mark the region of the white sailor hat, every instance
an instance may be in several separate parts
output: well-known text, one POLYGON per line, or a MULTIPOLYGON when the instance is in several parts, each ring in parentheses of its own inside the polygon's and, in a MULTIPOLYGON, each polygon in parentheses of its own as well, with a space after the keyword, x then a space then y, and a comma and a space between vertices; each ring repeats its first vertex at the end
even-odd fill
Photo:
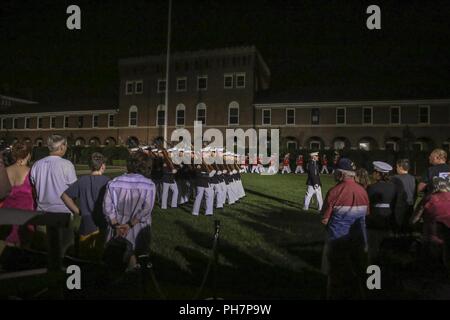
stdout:
POLYGON ((312 152, 308 155, 313 156, 318 156, 319 154, 319 152, 312 152))
POLYGON ((155 149, 151 149, 152 152, 158 152, 158 149, 154 148, 155 149))
POLYGON ((387 173, 393 170, 393 167, 387 163, 385 162, 379 161, 375 161, 373 162, 374 170, 383 173, 387 173))
POLYGON ((211 149, 209 146, 204 148, 200 151, 205 152, 209 152, 211 149))

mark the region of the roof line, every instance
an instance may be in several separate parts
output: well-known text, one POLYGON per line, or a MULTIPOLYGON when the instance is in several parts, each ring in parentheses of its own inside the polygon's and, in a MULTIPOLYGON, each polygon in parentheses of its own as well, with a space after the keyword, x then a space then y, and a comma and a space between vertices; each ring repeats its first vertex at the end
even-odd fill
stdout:
POLYGON ((37 104, 38 102, 30 100, 29 100, 18 98, 13 97, 4 95, 0 95, 1 98, 5 98, 12 101, 21 103, 32 104, 37 104))
POLYGON ((255 107, 275 107, 298 106, 322 106, 345 105, 349 106, 352 105, 359 105, 363 104, 368 106, 373 105, 379 105, 392 104, 390 105, 401 104, 445 104, 450 103, 450 97, 445 99, 423 99, 401 100, 360 100, 346 101, 310 102, 285 102, 287 103, 280 102, 254 103, 255 107))

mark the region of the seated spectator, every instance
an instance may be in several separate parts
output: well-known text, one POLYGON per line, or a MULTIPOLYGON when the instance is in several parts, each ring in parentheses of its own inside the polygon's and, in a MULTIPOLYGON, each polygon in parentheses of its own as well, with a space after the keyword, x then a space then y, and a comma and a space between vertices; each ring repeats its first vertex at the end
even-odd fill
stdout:
POLYGON ((102 206, 106 188, 109 178, 103 175, 106 168, 105 159, 101 153, 96 152, 91 155, 90 166, 91 174, 81 177, 64 192, 61 197, 68 208, 76 215, 81 215, 81 221, 79 229, 80 243, 80 251, 82 256, 91 256, 98 257, 98 249, 103 247, 103 243, 102 239, 106 231, 106 223, 103 212, 103 206, 102 206), (74 199, 78 199, 79 207, 75 204, 74 199))
POLYGON ((131 243, 134 253, 129 262, 129 267, 132 268, 136 265, 136 257, 143 255, 149 254, 150 244, 150 230, 152 219, 152 210, 154 206, 156 190, 155 184, 146 176, 150 176, 152 164, 150 159, 144 152, 136 152, 131 155, 127 161, 127 173, 117 177, 107 184, 105 196, 103 204, 103 211, 106 217, 108 224, 107 241, 117 237, 123 237, 131 243))

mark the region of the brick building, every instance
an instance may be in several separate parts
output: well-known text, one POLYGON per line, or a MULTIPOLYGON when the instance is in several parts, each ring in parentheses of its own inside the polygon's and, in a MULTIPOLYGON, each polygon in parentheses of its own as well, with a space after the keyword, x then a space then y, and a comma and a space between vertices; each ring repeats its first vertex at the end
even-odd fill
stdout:
MULTIPOLYGON (((421 96, 416 92, 399 93, 396 89, 394 95, 377 94, 350 89, 346 91, 329 88, 312 90, 301 88, 292 93, 271 92, 269 88, 271 72, 256 47, 238 47, 231 48, 192 52, 174 53, 171 57, 169 81, 168 126, 168 137, 175 128, 186 128, 192 132, 194 120, 202 121, 204 129, 217 128, 223 131, 227 128, 280 128, 281 149, 390 149, 397 150, 402 142, 407 141, 413 149, 426 150, 437 146, 450 147, 450 101, 449 97, 421 96)), ((165 109, 165 55, 119 59, 119 76, 118 101, 106 101, 90 99, 86 102, 75 101, 57 105, 44 105, 31 101, 3 96, 0 112, 0 138, 9 142, 16 140, 28 140, 36 145, 43 144, 49 134, 55 132, 68 136, 71 144, 82 145, 148 144, 163 136, 165 109)))

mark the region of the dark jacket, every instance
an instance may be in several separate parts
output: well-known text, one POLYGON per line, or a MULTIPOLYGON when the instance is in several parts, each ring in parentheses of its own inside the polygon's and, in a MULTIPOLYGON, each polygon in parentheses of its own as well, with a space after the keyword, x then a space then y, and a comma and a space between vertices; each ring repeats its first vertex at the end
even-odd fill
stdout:
POLYGON ((305 170, 308 175, 306 182, 306 185, 311 186, 317 185, 321 186, 321 182, 320 180, 318 162, 310 160, 307 164, 305 170))

